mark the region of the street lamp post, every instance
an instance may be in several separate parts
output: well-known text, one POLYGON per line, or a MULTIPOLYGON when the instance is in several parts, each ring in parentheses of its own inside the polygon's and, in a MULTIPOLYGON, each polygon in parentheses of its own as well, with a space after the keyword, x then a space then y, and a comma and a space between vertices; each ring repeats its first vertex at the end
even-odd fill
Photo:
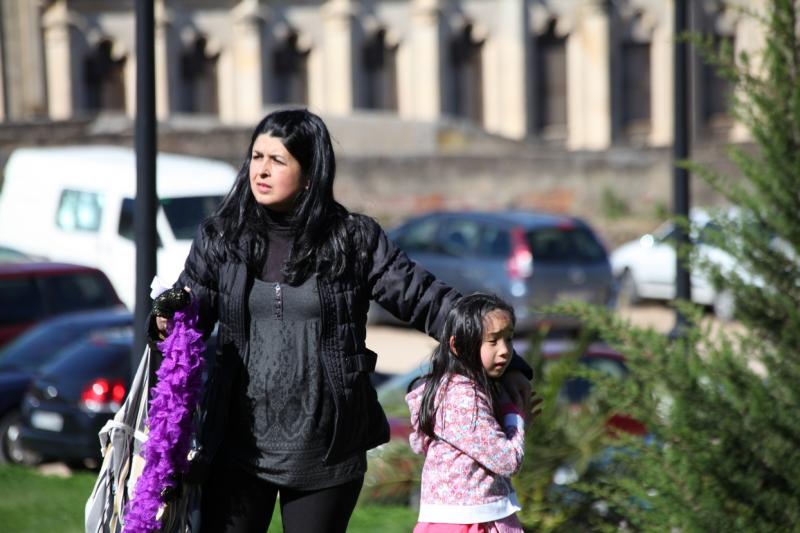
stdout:
POLYGON ((150 0, 136 0, 136 106, 135 135, 137 186, 134 210, 134 225, 136 249, 136 274, 134 320, 134 343, 132 357, 132 372, 136 369, 144 349, 146 341, 144 334, 146 326, 145 322, 150 309, 149 285, 156 272, 156 230, 155 226, 156 200, 156 132, 155 107, 154 27, 154 2, 150 0))
MULTIPOLYGON (((673 211, 675 216, 688 218, 690 201, 689 174, 688 169, 680 167, 679 163, 688 159, 690 142, 689 127, 689 103, 688 64, 687 57, 689 52, 688 45, 683 35, 689 27, 689 10, 692 0, 674 0, 675 33, 674 50, 674 130, 673 153, 673 211)), ((691 297, 690 273, 685 261, 683 261, 677 250, 690 244, 688 234, 681 225, 677 231, 676 254, 676 298, 689 301, 691 297)), ((672 335, 679 335, 687 325, 687 318, 676 308, 675 323, 672 335)))

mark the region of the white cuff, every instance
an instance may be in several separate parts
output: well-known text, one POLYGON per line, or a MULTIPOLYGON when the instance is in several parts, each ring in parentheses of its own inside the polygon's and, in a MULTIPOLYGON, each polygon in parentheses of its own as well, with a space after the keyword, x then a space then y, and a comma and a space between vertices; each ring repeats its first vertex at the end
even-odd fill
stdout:
POLYGON ((154 276, 150 286, 151 290, 150 294, 150 298, 153 299, 157 298, 160 295, 171 288, 171 286, 164 286, 158 276, 154 276))
POLYGON ((524 430, 524 420, 522 416, 516 413, 509 413, 504 416, 503 425, 505 429, 516 428, 520 430, 524 430))

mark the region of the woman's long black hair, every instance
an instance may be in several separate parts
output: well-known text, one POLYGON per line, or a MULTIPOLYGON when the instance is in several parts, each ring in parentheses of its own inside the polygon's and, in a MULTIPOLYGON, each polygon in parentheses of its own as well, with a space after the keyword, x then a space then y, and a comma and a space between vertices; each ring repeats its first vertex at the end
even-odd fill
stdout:
POLYGON ((431 372, 423 377, 425 384, 419 413, 418 426, 423 433, 432 438, 436 438, 434 431, 436 415, 436 406, 435 402, 438 389, 449 384, 450 376, 460 374, 470 379, 476 386, 476 392, 482 392, 490 399, 492 410, 496 412, 494 388, 483 367, 480 352, 484 334, 484 323, 486 315, 495 310, 506 311, 511 318, 512 324, 515 323, 515 315, 512 307, 494 294, 475 293, 463 297, 452 307, 446 318, 439 341, 431 356, 431 372), (450 346, 450 337, 454 337, 454 347, 458 355, 452 353, 450 346))
POLYGON ((291 285, 300 283, 313 273, 322 273, 335 279, 344 273, 351 252, 348 248, 348 235, 343 223, 349 212, 333 198, 333 190, 336 168, 335 157, 328 129, 320 117, 304 109, 274 111, 262 119, 253 131, 244 162, 231 189, 218 208, 204 224, 213 257, 222 258, 230 257, 245 263, 254 271, 260 268, 266 255, 268 216, 266 208, 255 201, 249 184, 251 153, 256 140, 262 133, 278 138, 300 165, 301 172, 308 185, 297 198, 295 208, 290 218, 294 239, 291 256, 285 268, 286 279, 291 285))

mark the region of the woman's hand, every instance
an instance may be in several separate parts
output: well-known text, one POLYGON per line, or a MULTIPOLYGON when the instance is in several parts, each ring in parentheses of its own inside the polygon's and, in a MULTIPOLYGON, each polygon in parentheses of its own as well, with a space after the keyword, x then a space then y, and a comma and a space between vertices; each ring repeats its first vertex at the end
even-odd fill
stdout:
POLYGON ((501 379, 501 383, 508 394, 512 402, 517 405, 521 412, 526 413, 530 412, 531 407, 532 391, 531 383, 523 373, 518 370, 510 369, 505 372, 501 379))
POLYGON ((501 385, 501 386, 496 387, 497 395, 497 400, 499 405, 502 406, 505 404, 510 403, 516 405, 516 403, 512 401, 511 397, 509 396, 508 392, 505 387, 501 385))
POLYGON ((159 333, 159 336, 163 339, 166 335, 167 324, 169 319, 165 317, 157 316, 155 317, 156 325, 157 329, 159 333))
POLYGON ((532 391, 530 397, 528 410, 523 411, 524 413, 525 425, 526 429, 542 412, 541 406, 543 399, 537 395, 536 391, 532 391))
POLYGON ((173 288, 165 291, 153 300, 153 314, 155 317, 155 322, 159 335, 162 339, 166 336, 168 323, 172 318, 176 312, 184 309, 190 304, 191 300, 189 287, 184 287, 184 289, 173 288))

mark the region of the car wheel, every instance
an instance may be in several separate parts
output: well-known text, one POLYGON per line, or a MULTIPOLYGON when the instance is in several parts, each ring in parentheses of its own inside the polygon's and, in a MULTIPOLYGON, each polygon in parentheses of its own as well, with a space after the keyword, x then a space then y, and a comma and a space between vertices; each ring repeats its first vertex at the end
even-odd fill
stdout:
POLYGON ((734 319, 736 308, 735 298, 731 290, 725 289, 715 294, 713 302, 713 311, 718 319, 724 322, 728 322, 734 319))
POLYGON ((621 277, 619 282, 618 303, 618 307, 626 307, 638 305, 641 301, 635 281, 632 274, 629 270, 625 270, 621 277))
POLYGON ((36 454, 22 447, 20 437, 20 412, 17 410, 12 410, 0 419, 0 464, 18 464, 33 465, 40 462, 40 457, 36 454))

